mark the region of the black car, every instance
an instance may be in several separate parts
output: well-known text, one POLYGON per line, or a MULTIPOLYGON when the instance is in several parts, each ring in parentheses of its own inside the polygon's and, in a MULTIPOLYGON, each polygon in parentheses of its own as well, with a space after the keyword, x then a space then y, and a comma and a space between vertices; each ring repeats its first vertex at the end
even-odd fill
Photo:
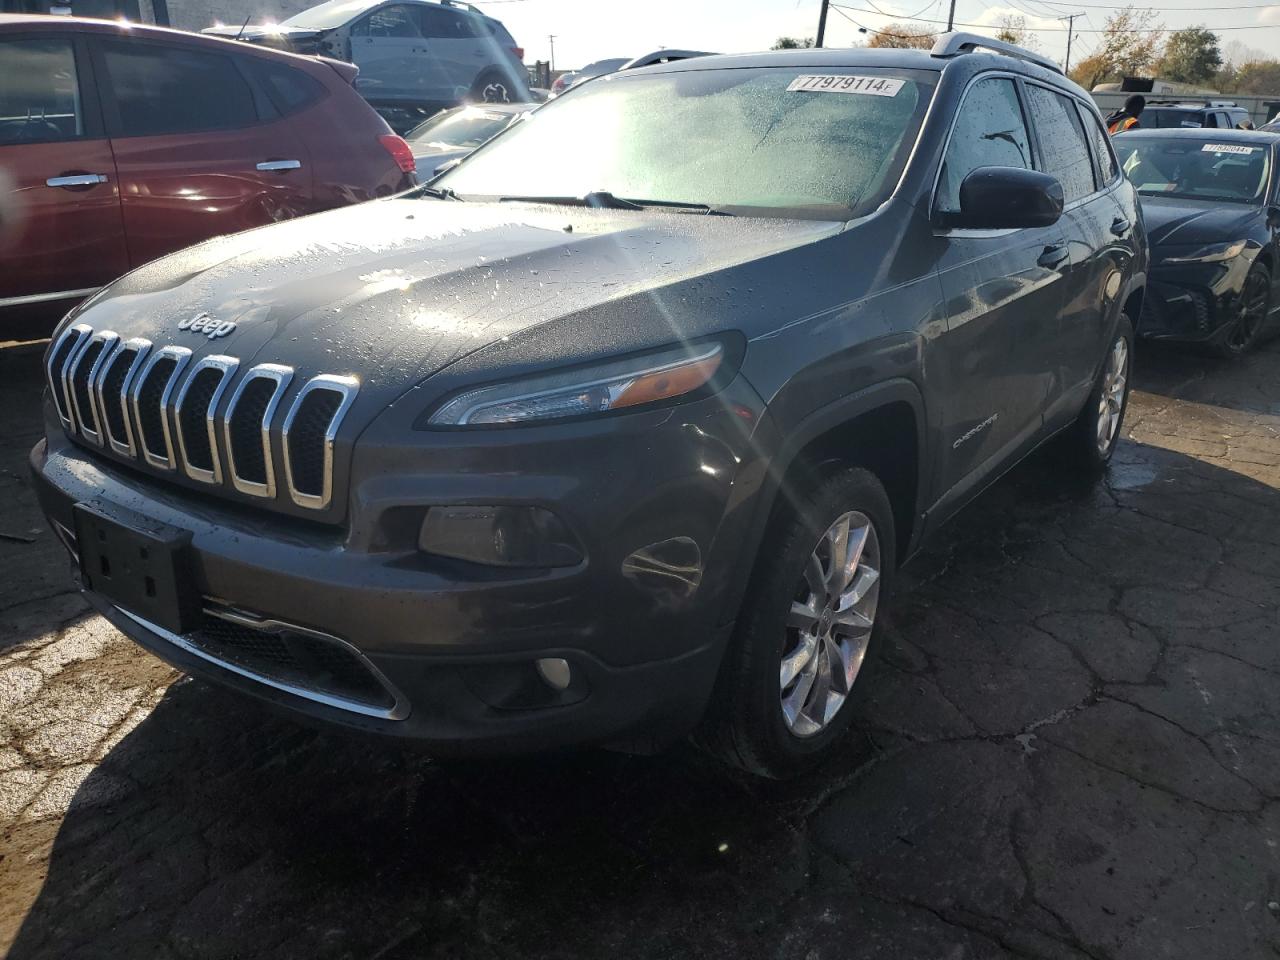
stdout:
POLYGON ((1138 332, 1145 337, 1196 342, 1223 356, 1241 355, 1274 330, 1280 242, 1280 209, 1278 205, 1277 156, 1280 134, 1246 131, 1185 130, 1134 131, 1117 136, 1114 141, 1122 166, 1139 193, 1151 249, 1151 277, 1138 332))
POLYGON ((1213 101, 1193 102, 1149 100, 1139 119, 1140 129, 1163 129, 1200 128, 1233 129, 1239 128, 1242 122, 1250 120, 1250 114, 1246 109, 1228 101, 1213 101))
POLYGON ((1144 295, 1146 250, 1137 202, 1089 96, 1044 58, 1000 42, 958 33, 927 50, 819 49, 694 59, 617 73, 576 88, 501 133, 418 193, 220 239, 135 270, 66 317, 47 353, 46 435, 30 456, 43 509, 77 561, 89 601, 117 627, 175 665, 300 712, 375 733, 417 739, 438 753, 512 752, 593 743, 648 751, 689 733, 730 762, 771 777, 794 773, 837 747, 890 579, 925 537, 1021 458, 1056 436, 1069 463, 1096 474, 1115 448, 1127 399, 1133 326, 1144 295))

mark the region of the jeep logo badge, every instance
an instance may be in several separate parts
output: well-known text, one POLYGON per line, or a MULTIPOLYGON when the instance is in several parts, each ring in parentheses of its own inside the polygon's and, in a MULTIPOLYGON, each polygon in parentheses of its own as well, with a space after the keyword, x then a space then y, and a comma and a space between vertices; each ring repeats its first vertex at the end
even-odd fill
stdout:
POLYGON ((178 329, 204 334, 208 339, 212 340, 227 336, 236 329, 236 323, 232 321, 219 321, 207 313, 201 313, 193 317, 183 320, 178 323, 178 329))

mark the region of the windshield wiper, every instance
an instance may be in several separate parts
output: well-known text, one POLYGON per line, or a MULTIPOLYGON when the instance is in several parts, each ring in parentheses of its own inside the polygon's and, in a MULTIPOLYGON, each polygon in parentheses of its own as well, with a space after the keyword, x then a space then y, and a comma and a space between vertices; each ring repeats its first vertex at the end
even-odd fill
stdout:
POLYGON ((592 191, 581 197, 563 196, 501 196, 498 202, 527 202, 609 209, 641 210, 652 207, 660 207, 713 215, 732 216, 725 211, 716 210, 703 203, 662 200, 624 198, 607 191, 592 191))
POLYGON ((425 186, 420 186, 419 191, 424 195, 436 199, 450 200, 455 201, 462 202, 462 198, 450 188, 437 188, 425 186))

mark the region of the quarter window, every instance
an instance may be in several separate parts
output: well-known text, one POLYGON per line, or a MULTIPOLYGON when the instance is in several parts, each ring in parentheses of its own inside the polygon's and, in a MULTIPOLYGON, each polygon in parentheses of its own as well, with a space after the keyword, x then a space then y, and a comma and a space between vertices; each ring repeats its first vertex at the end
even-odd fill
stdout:
POLYGON ((1079 115, 1071 98, 1038 85, 1028 85, 1029 107, 1034 117, 1044 155, 1043 169, 1062 183, 1066 203, 1070 203, 1092 193, 1095 189, 1093 166, 1079 115))
POLYGON ((0 41, 0 131, 0 144, 47 142, 71 139, 83 135, 84 127, 74 51, 70 41, 59 39, 19 39, 0 41))
POLYGON ((230 57, 182 48, 108 41, 103 44, 103 57, 119 112, 123 136, 151 136, 242 127, 255 123, 258 117, 251 88, 230 57))
POLYGON ((958 115, 944 161, 939 186, 937 205, 938 211, 952 213, 959 212, 959 190, 964 178, 975 169, 986 166, 999 166, 1031 169, 1032 157, 1028 133, 1014 82, 1007 78, 989 78, 978 81, 970 88, 958 115))

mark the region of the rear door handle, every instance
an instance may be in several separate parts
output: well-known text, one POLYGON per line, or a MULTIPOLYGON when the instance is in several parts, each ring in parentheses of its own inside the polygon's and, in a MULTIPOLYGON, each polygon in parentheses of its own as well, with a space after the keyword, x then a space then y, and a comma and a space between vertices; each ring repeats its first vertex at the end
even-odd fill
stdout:
POLYGON ((1131 226, 1131 221, 1123 217, 1119 217, 1114 219, 1111 225, 1111 232, 1116 236, 1122 236, 1128 231, 1131 226))
POLYGON ((298 169, 302 166, 300 160, 272 160, 258 163, 256 169, 263 172, 281 172, 298 169))
POLYGON ((1055 268, 1061 264, 1067 259, 1069 254, 1065 244, 1052 244, 1046 246, 1037 260, 1038 265, 1048 268, 1055 268))
POLYGON ((66 188, 92 186, 109 181, 107 176, 102 174, 67 174, 46 179, 46 186, 54 188, 66 188))

